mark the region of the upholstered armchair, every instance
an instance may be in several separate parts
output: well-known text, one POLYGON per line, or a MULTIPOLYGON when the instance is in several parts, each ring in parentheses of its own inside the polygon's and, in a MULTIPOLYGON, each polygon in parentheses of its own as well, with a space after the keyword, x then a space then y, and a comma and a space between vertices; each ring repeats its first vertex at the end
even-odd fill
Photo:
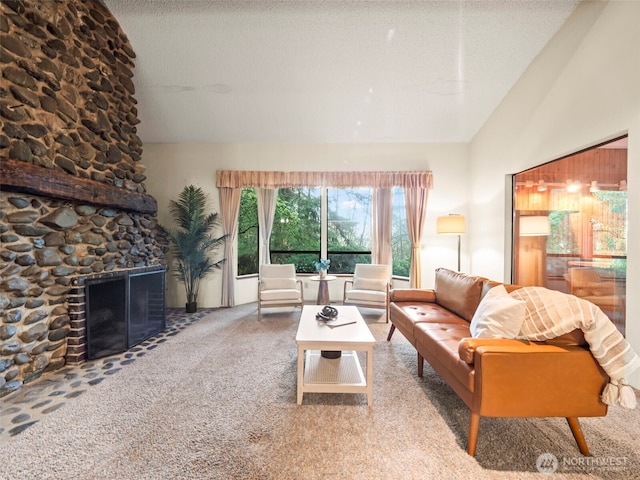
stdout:
POLYGON ((596 269, 587 267, 573 267, 568 270, 566 277, 572 295, 578 296, 599 306, 603 311, 608 312, 614 311, 624 306, 624 297, 615 293, 615 283, 612 281, 606 281, 601 278, 596 269))
POLYGON ((258 319, 260 320, 263 307, 274 307, 297 306, 303 307, 303 288, 302 281, 296 277, 295 265, 291 264, 265 264, 260 266, 258 289, 258 319))
POLYGON ((353 279, 345 281, 343 296, 343 304, 383 309, 385 310, 385 318, 388 323, 389 319, 389 293, 391 286, 391 267, 386 265, 356 264, 353 279))

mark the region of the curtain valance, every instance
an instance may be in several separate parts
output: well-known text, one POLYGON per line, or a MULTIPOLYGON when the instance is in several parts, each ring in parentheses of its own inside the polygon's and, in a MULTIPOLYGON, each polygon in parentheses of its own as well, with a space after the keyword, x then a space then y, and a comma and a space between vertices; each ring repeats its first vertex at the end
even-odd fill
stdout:
POLYGON ((314 187, 325 187, 348 188, 362 187, 383 188, 401 187, 406 188, 432 188, 432 171, 380 171, 336 172, 303 172, 251 171, 217 170, 216 175, 216 187, 221 188, 242 188, 246 187, 269 188, 314 187))

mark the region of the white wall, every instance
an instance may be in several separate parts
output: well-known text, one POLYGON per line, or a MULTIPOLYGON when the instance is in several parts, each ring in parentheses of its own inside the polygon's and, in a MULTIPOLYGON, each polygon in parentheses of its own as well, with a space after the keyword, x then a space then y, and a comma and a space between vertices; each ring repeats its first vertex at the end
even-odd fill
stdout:
MULTIPOLYGON (((640 8, 640 2, 613 1, 608 3, 583 3, 534 62, 471 143, 470 156, 471 167, 470 236, 471 272, 502 281, 510 259, 505 255, 510 213, 505 205, 505 176, 543 163, 625 133, 629 136, 628 159, 628 208, 627 327, 627 337, 635 350, 640 353, 640 295, 632 295, 640 290, 640 251, 631 247, 640 244, 640 133, 640 8)), ((640 388, 640 371, 631 378, 633 385, 640 388)))
MULTIPOLYGON (((467 214, 468 178, 468 144, 145 144, 143 162, 147 168, 146 190, 158 201, 160 223, 169 226, 172 221, 168 209, 169 200, 176 198, 186 184, 195 184, 210 193, 211 207, 219 213, 218 194, 215 185, 215 171, 222 169, 249 170, 317 171, 432 170, 434 177, 434 188, 430 191, 426 235, 422 250, 422 273, 425 286, 433 286, 435 268, 442 266, 453 268, 457 266, 457 242, 455 237, 435 236, 435 220, 438 215, 449 213, 467 214)), ((200 307, 215 307, 221 304, 221 273, 217 272, 203 281, 199 301, 200 307)), ((255 278, 236 280, 235 293, 236 305, 256 301, 257 282, 255 278)), ((184 287, 170 277, 168 283, 167 305, 173 307, 184 306, 184 287)), ((342 300, 342 281, 330 282, 331 300, 342 300)), ((317 283, 305 281, 305 299, 311 301, 317 296, 317 283)), ((469 264, 465 256, 462 263, 463 271, 469 264)), ((467 240, 463 237, 463 249, 467 240)))

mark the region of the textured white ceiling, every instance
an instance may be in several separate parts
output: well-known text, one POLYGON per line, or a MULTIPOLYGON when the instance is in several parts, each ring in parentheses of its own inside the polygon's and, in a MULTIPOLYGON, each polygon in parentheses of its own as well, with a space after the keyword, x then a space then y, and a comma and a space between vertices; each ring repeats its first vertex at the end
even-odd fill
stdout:
POLYGON ((576 7, 580 0, 464 0, 384 1, 102 0, 121 24, 137 55, 134 79, 141 123, 138 131, 144 142, 305 142, 467 142, 472 138, 528 66, 576 7))

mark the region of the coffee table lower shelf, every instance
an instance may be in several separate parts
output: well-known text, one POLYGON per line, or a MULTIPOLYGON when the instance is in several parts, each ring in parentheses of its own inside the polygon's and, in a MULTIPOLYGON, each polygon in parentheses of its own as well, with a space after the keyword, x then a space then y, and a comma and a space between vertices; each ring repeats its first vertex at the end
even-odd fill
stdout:
POLYGON ((341 357, 337 359, 328 359, 321 356, 321 350, 308 350, 305 352, 304 373, 298 403, 301 403, 302 393, 306 392, 325 393, 362 393, 370 395, 371 389, 367 386, 367 382, 356 351, 342 351, 341 357))

